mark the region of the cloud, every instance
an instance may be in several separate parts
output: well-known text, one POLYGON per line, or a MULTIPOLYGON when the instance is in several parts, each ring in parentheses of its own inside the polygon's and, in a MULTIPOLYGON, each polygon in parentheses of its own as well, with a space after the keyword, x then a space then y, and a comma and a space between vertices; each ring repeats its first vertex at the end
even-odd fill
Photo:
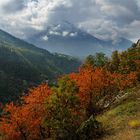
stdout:
POLYGON ((62 34, 63 37, 65 37, 69 35, 69 32, 67 31, 63 31, 62 34))
POLYGON ((128 37, 135 41, 137 41, 140 37, 140 29, 139 31, 140 25, 140 20, 134 20, 134 21, 130 23, 132 24, 129 24, 122 29, 122 36, 125 36, 127 34, 128 37))
POLYGON ((77 36, 77 32, 73 32, 75 33, 70 33, 69 36, 72 37, 76 37, 77 36))
POLYGON ((140 16, 137 14, 140 12, 139 10, 139 6, 137 2, 137 0, 132 0, 134 1, 130 0, 96 0, 96 3, 99 7, 102 14, 108 18, 115 20, 117 21, 115 22, 129 23, 133 21, 135 19, 140 19, 140 16))
MULTIPOLYGON (((122 36, 134 40, 139 38, 139 33, 140 15, 139 17, 140 9, 140 4, 139 0, 81 0, 26 0, 0 0, 0 28, 1 28, 21 38, 27 38, 40 31, 46 29, 48 25, 61 22, 61 21, 66 20, 81 28, 95 36, 107 40, 107 39, 116 40, 122 36)), ((73 36, 77 34, 72 34, 69 36, 73 36)), ((65 33, 62 35, 66 36, 67 34, 65 33)), ((52 32, 56 34, 55 30, 52 32)))
POLYGON ((49 31, 49 34, 52 35, 61 36, 61 33, 56 31, 49 31))
POLYGON ((14 13, 21 10, 25 8, 24 1, 12 0, 1 0, 0 5, 1 12, 2 12, 6 14, 14 13))
POLYGON ((48 39, 49 39, 47 35, 42 38, 42 39, 46 41, 48 41, 48 39))

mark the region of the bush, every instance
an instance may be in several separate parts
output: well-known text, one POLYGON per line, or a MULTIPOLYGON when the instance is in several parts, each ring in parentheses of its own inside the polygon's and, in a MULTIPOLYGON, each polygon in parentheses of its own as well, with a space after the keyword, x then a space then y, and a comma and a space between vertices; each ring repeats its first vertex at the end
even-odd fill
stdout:
POLYGON ((90 140, 94 138, 99 137, 100 133, 101 135, 102 128, 101 123, 98 122, 93 116, 93 114, 89 119, 82 123, 78 130, 77 129, 77 133, 78 135, 80 140, 90 140))

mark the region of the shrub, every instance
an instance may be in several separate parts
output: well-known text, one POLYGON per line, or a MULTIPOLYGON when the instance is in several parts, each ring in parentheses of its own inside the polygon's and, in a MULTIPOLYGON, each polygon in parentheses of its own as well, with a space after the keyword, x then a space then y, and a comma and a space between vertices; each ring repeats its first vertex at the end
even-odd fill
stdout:
POLYGON ((89 119, 82 123, 78 130, 77 129, 77 133, 78 135, 80 140, 90 140, 97 137, 101 134, 102 126, 101 128, 101 123, 98 122, 93 116, 93 114, 89 119))

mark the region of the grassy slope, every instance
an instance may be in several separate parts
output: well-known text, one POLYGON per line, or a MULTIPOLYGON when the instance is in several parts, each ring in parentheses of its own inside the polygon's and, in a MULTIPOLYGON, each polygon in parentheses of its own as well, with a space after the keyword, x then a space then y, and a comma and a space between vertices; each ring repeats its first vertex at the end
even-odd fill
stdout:
POLYGON ((102 122, 106 132, 104 138, 100 140, 140 140, 140 85, 128 91, 127 92, 126 96, 123 96, 125 97, 119 99, 109 110, 102 115, 97 117, 100 122, 102 122))

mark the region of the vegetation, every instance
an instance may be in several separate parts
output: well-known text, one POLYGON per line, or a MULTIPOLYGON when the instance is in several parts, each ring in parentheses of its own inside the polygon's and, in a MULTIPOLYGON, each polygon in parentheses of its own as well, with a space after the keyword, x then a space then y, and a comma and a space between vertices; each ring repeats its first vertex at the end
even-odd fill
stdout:
MULTIPOLYGON (((106 58, 104 54, 99 53, 94 56, 89 56, 84 63, 79 69, 79 71, 64 75, 58 79, 58 82, 54 85, 49 85, 45 82, 34 88, 32 88, 15 102, 11 102, 5 105, 0 106, 2 111, 0 119, 0 133, 2 140, 43 140, 47 139, 58 140, 85 140, 102 139, 106 140, 113 139, 118 140, 122 139, 127 140, 133 139, 140 137, 135 133, 139 133, 140 124, 139 119, 140 115, 139 106, 140 105, 139 98, 139 84, 140 68, 139 64, 140 58, 140 47, 134 44, 131 48, 124 52, 121 53, 114 51, 111 59, 106 58)), ((41 65, 45 63, 40 60, 46 60, 47 55, 44 56, 44 52, 34 51, 34 49, 26 50, 28 48, 21 48, 14 50, 13 49, 9 51, 9 47, 1 47, 3 52, 0 56, 4 57, 3 54, 8 53, 6 61, 14 63, 16 59, 19 65, 16 75, 15 65, 9 63, 9 66, 2 64, 1 68, 4 68, 5 74, 10 69, 12 74, 9 76, 14 77, 28 78, 24 80, 25 88, 29 86, 27 82, 36 83, 36 79, 43 80, 38 73, 38 71, 45 75, 45 68, 41 65), (30 74, 29 67, 32 69, 31 76, 30 74), (37 57, 38 60, 33 60, 37 57), (32 54, 30 56, 30 50, 32 54)), ((1 75, 4 79, 4 74, 2 71, 1 75)), ((51 56, 48 60, 52 60, 51 56)), ((2 62, 6 62, 4 58, 2 62)), ((54 65, 60 65, 59 63, 54 65)))
MULTIPOLYGON (((109 116, 105 117, 101 115, 105 110, 113 105, 115 101, 114 99, 118 96, 121 92, 133 87, 136 85, 137 77, 137 72, 133 71, 130 71, 126 73, 121 73, 118 69, 110 71, 106 69, 107 62, 101 66, 95 66, 87 61, 84 65, 80 67, 79 72, 69 74, 60 78, 57 85, 51 88, 45 83, 31 90, 18 101, 14 103, 7 104, 4 108, 1 118, 0 127, 1 136, 3 140, 38 140, 50 138, 56 140, 89 140, 95 138, 99 138, 105 133, 107 126, 104 122, 106 123, 106 118, 109 117, 113 115, 118 115, 118 118, 126 112, 131 114, 135 111, 133 107, 138 105, 132 101, 125 105, 121 105, 121 104, 109 113, 109 116)), ((139 123, 138 120, 130 120, 127 124, 131 127, 139 127, 139 123)), ((118 127, 122 119, 118 120, 118 124, 116 123, 118 127)))
POLYGON ((139 124, 140 118, 140 108, 139 110, 140 103, 139 98, 140 100, 140 90, 139 92, 140 85, 126 91, 125 96, 121 96, 123 97, 117 99, 112 105, 110 109, 109 109, 105 112, 97 117, 97 120, 101 122, 104 128, 105 134, 101 140, 139 140, 140 138, 140 122, 139 124))
POLYGON ((62 74, 67 73, 74 71, 76 71, 80 64, 80 63, 77 59, 69 57, 69 56, 57 54, 52 54, 47 51, 36 47, 23 41, 16 38, 2 31, 0 31, 0 102, 5 103, 15 100, 24 92, 30 87, 36 86, 37 85, 44 81, 48 81, 49 79, 49 83, 52 84, 58 76, 62 74))

